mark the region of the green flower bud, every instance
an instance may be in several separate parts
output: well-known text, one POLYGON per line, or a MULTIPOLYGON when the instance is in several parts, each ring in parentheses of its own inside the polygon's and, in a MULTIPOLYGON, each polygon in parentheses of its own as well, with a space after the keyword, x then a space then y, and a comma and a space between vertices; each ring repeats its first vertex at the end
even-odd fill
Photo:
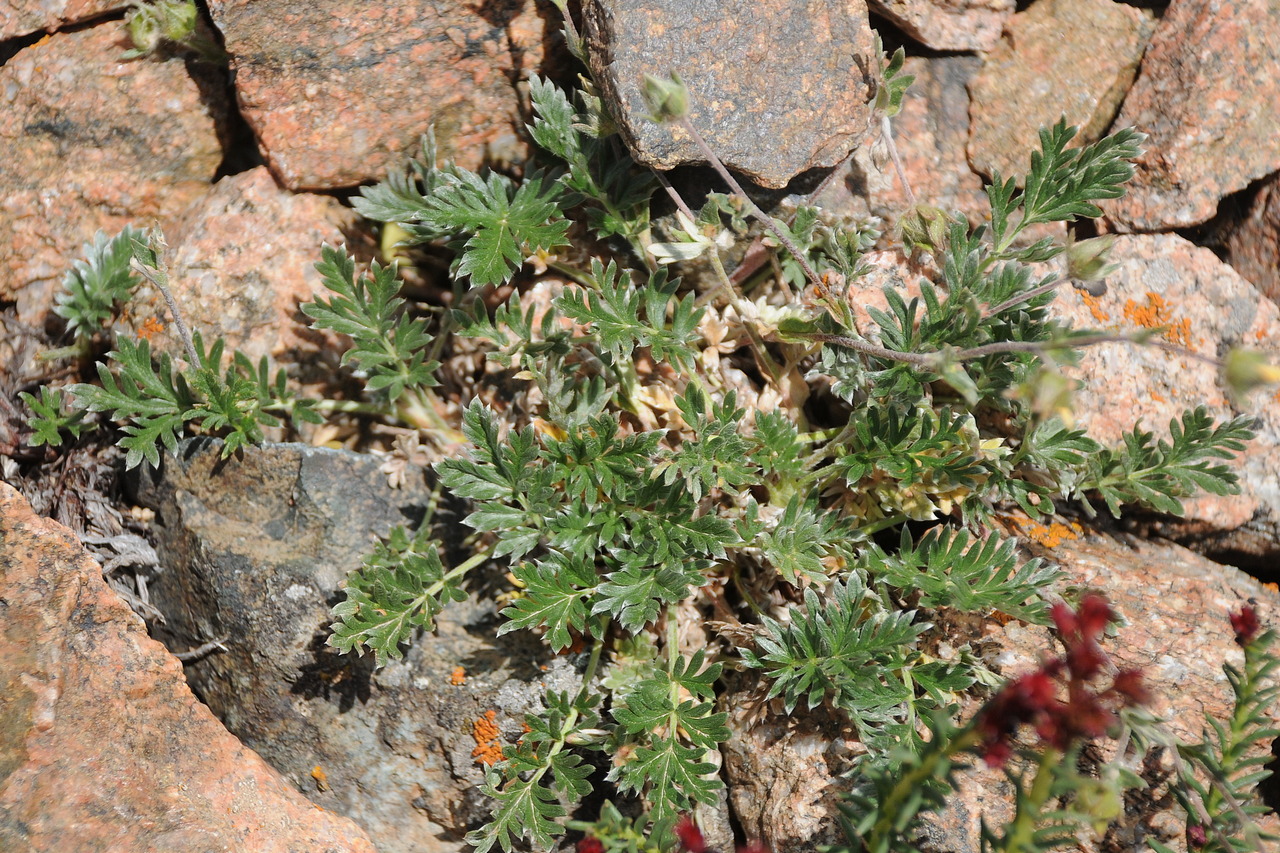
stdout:
POLYGON ((1280 384, 1280 367, 1269 362, 1267 356, 1259 351, 1235 348, 1229 351, 1223 362, 1223 381, 1237 399, 1243 398, 1250 392, 1263 386, 1280 384))
POLYGON ((654 121, 661 123, 679 120, 687 116, 689 109, 689 91, 677 73, 671 72, 670 78, 666 80, 645 74, 642 85, 642 93, 654 121))
POLYGON ((1115 235, 1106 235, 1069 244, 1066 250, 1067 274, 1072 280, 1082 282, 1098 281, 1117 270, 1116 265, 1110 263, 1109 253, 1115 242, 1115 235))

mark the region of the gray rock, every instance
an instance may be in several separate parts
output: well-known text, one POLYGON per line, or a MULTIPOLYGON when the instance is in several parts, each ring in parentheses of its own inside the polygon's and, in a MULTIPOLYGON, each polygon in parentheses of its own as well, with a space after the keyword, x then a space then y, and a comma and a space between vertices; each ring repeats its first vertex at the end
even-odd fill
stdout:
POLYGON ((0 849, 17 853, 80 853, 84 851, 158 851, 186 853, 232 850, 260 853, 375 853, 368 839, 351 821, 316 808, 261 759, 230 734, 192 694, 178 662, 147 634, 143 621, 104 583, 103 570, 64 526, 38 516, 15 488, 0 484, 0 849))
POLYGON ((683 130, 650 122, 640 88, 644 74, 664 77, 674 71, 682 77, 691 91, 690 121, 728 167, 765 187, 780 188, 805 169, 836 165, 863 137, 870 117, 868 102, 872 96, 872 37, 863 0, 813 0, 799 4, 782 0, 677 0, 640 4, 618 0, 592 0, 584 6, 592 72, 617 110, 623 136, 637 160, 660 170, 705 160, 683 130))
POLYGON ((463 833, 487 818, 488 801, 477 789, 483 773, 475 758, 475 723, 491 711, 502 737, 490 749, 518 739, 525 712, 534 710, 546 688, 574 689, 576 676, 568 658, 543 661, 539 644, 515 635, 495 641, 497 617, 491 593, 445 608, 437 634, 416 639, 404 658, 375 673, 371 657, 341 656, 326 646, 331 608, 346 575, 393 525, 420 516, 429 496, 423 478, 413 478, 399 491, 390 488, 374 457, 297 445, 266 445, 219 461, 220 442, 193 439, 137 483, 139 501, 157 510, 159 549, 169 569, 152 589, 153 600, 165 614, 172 641, 183 648, 227 635, 228 653, 213 654, 187 668, 192 686, 226 724, 319 805, 349 817, 365 828, 381 853, 426 853, 461 850, 463 833), (460 685, 451 676, 459 665, 467 674, 460 685))

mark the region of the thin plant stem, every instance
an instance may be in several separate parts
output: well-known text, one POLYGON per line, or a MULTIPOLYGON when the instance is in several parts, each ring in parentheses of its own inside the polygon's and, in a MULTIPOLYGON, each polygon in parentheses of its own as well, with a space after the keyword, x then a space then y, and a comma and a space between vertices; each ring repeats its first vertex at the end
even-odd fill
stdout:
POLYGON ((818 287, 822 281, 802 252, 786 232, 772 217, 767 214, 750 198, 686 116, 685 117, 678 120, 680 127, 686 131, 706 160, 733 191, 743 199, 752 215, 766 227, 793 256, 801 267, 810 283, 818 287))
POLYGON ((156 237, 154 245, 157 268, 152 268, 141 264, 135 257, 131 266, 158 289, 165 301, 193 369, 199 367, 200 363, 194 345, 192 337, 175 300, 168 286, 169 276, 163 253, 168 249, 161 232, 154 231, 156 237))
POLYGON ((890 119, 888 115, 881 115, 881 133, 887 149, 910 206, 915 206, 916 198, 909 182, 892 134, 890 119))
POLYGON ((652 171, 659 184, 673 201, 679 210, 687 216, 690 221, 696 222, 696 215, 662 173, 655 169, 652 171))

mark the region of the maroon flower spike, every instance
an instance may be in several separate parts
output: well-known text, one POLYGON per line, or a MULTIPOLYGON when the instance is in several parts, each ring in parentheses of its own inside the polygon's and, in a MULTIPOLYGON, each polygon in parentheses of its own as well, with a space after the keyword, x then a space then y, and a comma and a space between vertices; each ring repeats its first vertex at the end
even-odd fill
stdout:
POLYGON ((1002 767, 1013 754, 1011 740, 1022 724, 1033 725, 1042 744, 1064 751, 1077 741, 1102 736, 1116 724, 1117 709, 1145 701, 1147 694, 1140 672, 1132 669, 1119 672, 1108 689, 1100 689, 1091 684, 1111 663, 1097 642, 1116 615, 1103 596, 1092 594, 1084 596, 1077 610, 1060 603, 1050 610, 1065 650, 1065 655, 1044 661, 1037 670, 1009 681, 988 703, 975 724, 982 741, 976 750, 990 767, 1002 767), (1065 686, 1065 701, 1058 697, 1065 686))
POLYGON ((1127 705, 1138 705, 1145 704, 1150 698, 1150 694, 1146 687, 1141 672, 1135 669, 1126 669, 1117 673, 1113 683, 1113 690, 1122 697, 1127 705))
POLYGON ((1204 825, 1194 824, 1188 824, 1186 831, 1186 835, 1188 847, 1192 849, 1196 849, 1203 848, 1207 843, 1207 833, 1204 825))
POLYGON ((705 841, 700 830, 688 815, 682 815, 676 823, 674 830, 679 840, 680 846, 689 853, 705 853, 706 849, 705 841))
POLYGON ((604 853, 604 847, 602 842, 597 838, 593 836, 587 836, 577 842, 576 847, 576 853, 604 853))
POLYGON ((1230 623, 1235 633, 1235 640, 1239 645, 1244 646, 1251 642, 1256 637, 1260 630, 1260 622, 1256 610, 1246 604, 1239 612, 1229 614, 1230 623))

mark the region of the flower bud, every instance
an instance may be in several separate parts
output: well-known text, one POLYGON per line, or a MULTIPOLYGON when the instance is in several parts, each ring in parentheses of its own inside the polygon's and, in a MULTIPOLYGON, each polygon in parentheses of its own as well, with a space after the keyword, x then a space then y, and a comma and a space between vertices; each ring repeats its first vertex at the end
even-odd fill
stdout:
POLYGON ((670 79, 664 79, 645 74, 641 90, 654 122, 662 123, 679 120, 687 116, 689 109, 689 91, 677 73, 671 72, 670 79))
POLYGON ((1110 263, 1109 253, 1115 244, 1115 235, 1105 235, 1099 237, 1071 243, 1066 250, 1067 276, 1074 281, 1083 282, 1099 281, 1116 270, 1116 265, 1110 263))

